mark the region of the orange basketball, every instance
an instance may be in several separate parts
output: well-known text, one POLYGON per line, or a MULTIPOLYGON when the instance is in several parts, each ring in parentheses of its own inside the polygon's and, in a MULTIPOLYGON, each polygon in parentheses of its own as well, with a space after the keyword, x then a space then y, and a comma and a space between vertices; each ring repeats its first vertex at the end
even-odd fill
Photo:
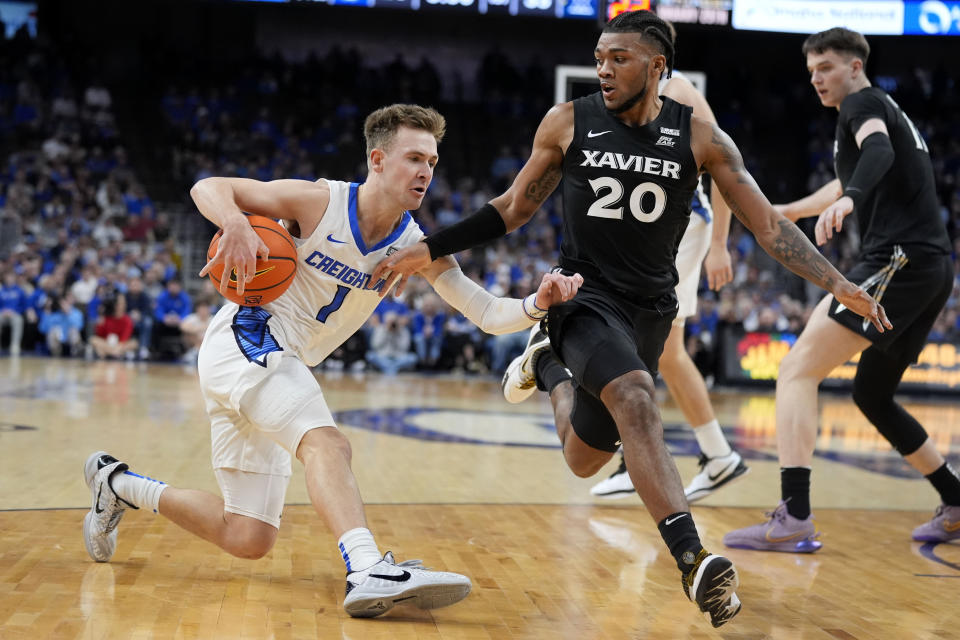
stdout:
MULTIPOLYGON (((257 306, 268 303, 278 298, 292 283, 297 267, 297 257, 296 246, 290 234, 281 224, 267 217, 250 215, 248 221, 269 249, 269 257, 265 260, 258 258, 256 264, 256 276, 246 284, 243 295, 238 295, 236 289, 236 272, 231 273, 226 298, 242 306, 257 306)), ((225 266, 220 263, 212 268, 208 274, 218 291, 225 266)), ((212 239, 207 252, 208 262, 216 254, 222 230, 219 230, 212 239)))

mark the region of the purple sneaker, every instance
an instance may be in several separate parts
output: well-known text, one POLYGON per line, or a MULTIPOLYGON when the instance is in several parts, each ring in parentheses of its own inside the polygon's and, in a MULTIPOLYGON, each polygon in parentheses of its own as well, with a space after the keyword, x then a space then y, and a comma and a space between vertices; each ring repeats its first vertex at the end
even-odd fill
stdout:
POLYGON ((953 540, 960 539, 960 506, 951 506, 942 504, 936 508, 935 516, 931 520, 913 529, 912 537, 913 541, 936 542, 947 542, 953 540))
POLYGON ((723 542, 727 547, 745 549, 799 553, 811 553, 821 549, 822 543, 817 540, 819 533, 811 516, 802 520, 789 515, 785 502, 781 501, 774 511, 765 513, 769 520, 764 523, 729 532, 724 537, 723 542))

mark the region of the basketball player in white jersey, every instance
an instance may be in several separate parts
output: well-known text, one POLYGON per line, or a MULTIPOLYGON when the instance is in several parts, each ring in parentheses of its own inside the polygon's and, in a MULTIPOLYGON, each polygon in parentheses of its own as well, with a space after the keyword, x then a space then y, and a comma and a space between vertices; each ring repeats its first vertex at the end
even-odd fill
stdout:
MULTIPOLYGON (((338 429, 311 369, 363 325, 380 301, 379 293, 393 283, 370 280, 373 267, 390 252, 421 240, 423 233, 407 212, 419 207, 432 178, 446 121, 437 111, 412 105, 394 105, 374 111, 365 122, 369 176, 363 185, 332 181, 279 180, 267 183, 237 178, 205 178, 190 191, 199 211, 223 230, 218 253, 199 274, 203 277, 215 263, 224 263, 224 274, 235 270, 238 293, 255 277, 256 255, 267 256, 267 249, 241 212, 287 220, 298 246, 298 270, 292 285, 278 300, 258 308, 227 303, 213 319, 199 351, 199 378, 211 422, 213 466, 223 497, 196 490, 176 488, 129 471, 128 466, 103 452, 91 454, 84 467, 93 502, 83 526, 86 548, 95 561, 108 561, 115 552, 118 522, 127 507, 151 509, 235 556, 254 559, 264 556, 276 541, 293 454, 304 464, 308 493, 313 506, 337 537, 347 571, 345 609, 352 617, 376 617, 402 601, 427 609, 454 604, 470 592, 471 580, 459 574, 426 570, 416 562, 396 563, 391 553, 382 554, 367 527, 363 504, 350 466, 352 446, 338 429)), ((546 274, 536 293, 522 300, 494 297, 466 277, 450 257, 420 272, 444 299, 488 333, 522 331, 544 316, 549 305, 572 298, 583 278, 546 274)))
MULTIPOLYGON (((696 312, 698 287, 702 264, 706 267, 709 287, 716 291, 732 280, 731 260, 726 246, 730 221, 730 209, 716 189, 712 189, 710 202, 706 198, 701 179, 692 202, 690 220, 678 248, 676 263, 679 279, 676 289, 679 307, 659 361, 660 373, 672 397, 691 426, 700 449, 699 471, 685 488, 686 499, 691 503, 704 498, 749 470, 738 453, 729 445, 716 418, 704 380, 685 348, 684 331, 685 320, 696 312)), ((716 124, 716 119, 706 99, 680 71, 674 71, 671 77, 661 79, 658 92, 692 108, 694 115, 716 124)), ((614 473, 591 488, 592 495, 608 498, 624 497, 636 493, 621 453, 621 463, 614 473)), ((529 350, 515 360, 508 369, 519 373, 524 355, 529 357, 529 350)))

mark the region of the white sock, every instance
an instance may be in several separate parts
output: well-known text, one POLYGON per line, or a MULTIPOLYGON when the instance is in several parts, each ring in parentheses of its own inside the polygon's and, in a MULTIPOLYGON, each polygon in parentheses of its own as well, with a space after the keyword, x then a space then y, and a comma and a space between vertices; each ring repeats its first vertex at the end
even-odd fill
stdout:
POLYGON ((123 500, 137 507, 150 509, 156 514, 161 494, 168 484, 157 480, 137 474, 128 470, 121 473, 114 474, 110 480, 110 485, 116 494, 123 500))
POLYGON ((367 528, 354 528, 344 533, 339 540, 339 549, 344 560, 348 572, 363 570, 379 562, 382 558, 372 534, 367 528))
POLYGON ((732 451, 732 449, 726 440, 719 425, 718 420, 715 419, 707 423, 694 428, 694 434, 701 450, 708 458, 715 458, 729 455, 732 451))

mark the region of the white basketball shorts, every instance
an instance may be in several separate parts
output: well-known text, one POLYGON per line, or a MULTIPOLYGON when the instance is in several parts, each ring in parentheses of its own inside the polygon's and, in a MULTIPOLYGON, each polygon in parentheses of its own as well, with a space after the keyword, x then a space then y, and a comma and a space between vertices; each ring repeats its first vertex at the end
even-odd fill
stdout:
POLYGON ((692 212, 688 224, 678 248, 676 263, 679 279, 676 289, 679 306, 678 312, 673 324, 677 326, 682 326, 687 318, 693 315, 697 308, 697 295, 703 261, 709 251, 712 234, 713 222, 706 222, 702 216, 692 212))
POLYGON ((280 323, 274 317, 264 321, 258 334, 257 326, 248 322, 250 318, 237 322, 237 306, 228 305, 217 314, 207 331, 200 349, 198 364, 200 383, 211 425, 212 460, 228 511, 256 518, 278 527, 285 492, 291 473, 291 459, 305 433, 314 428, 336 426, 318 383, 309 368, 290 349, 285 349, 280 323), (235 470, 242 473, 221 473, 220 470, 235 470))

